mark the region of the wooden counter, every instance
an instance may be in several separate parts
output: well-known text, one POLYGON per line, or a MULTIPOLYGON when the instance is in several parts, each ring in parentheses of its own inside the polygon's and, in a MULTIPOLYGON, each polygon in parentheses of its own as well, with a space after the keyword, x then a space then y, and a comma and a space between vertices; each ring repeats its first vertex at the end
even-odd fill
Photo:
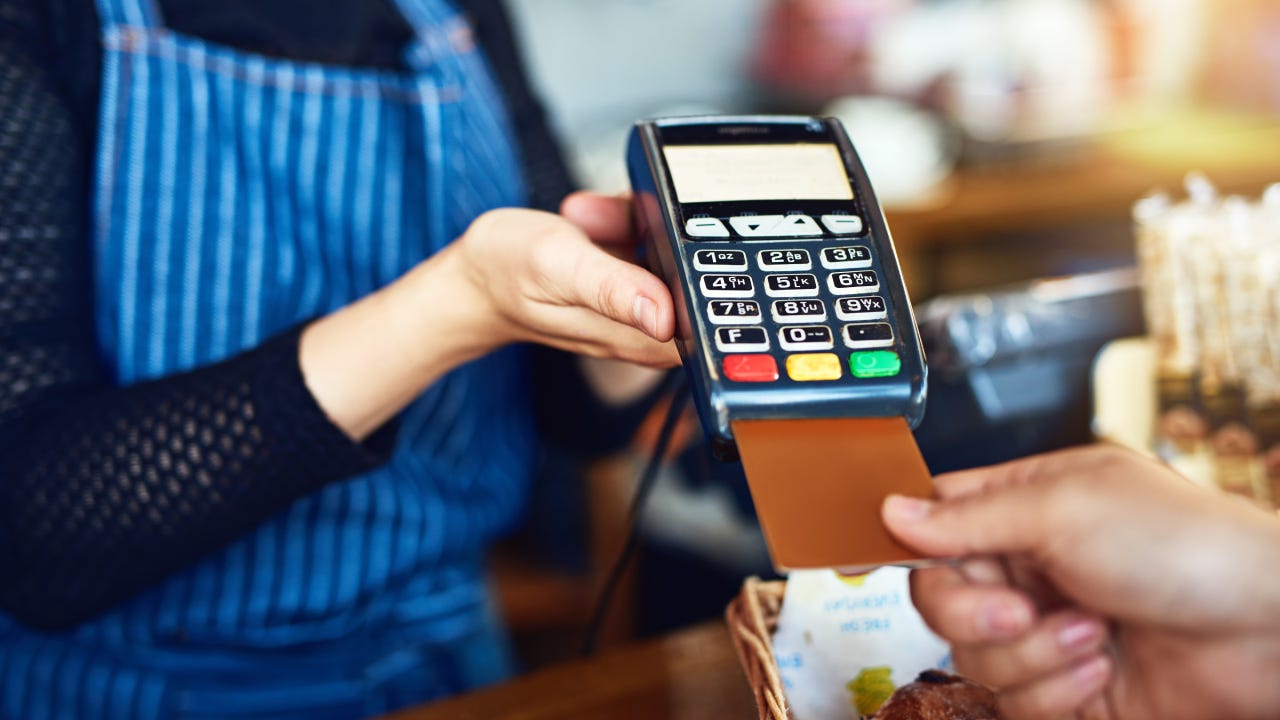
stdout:
POLYGON ((591 658, 548 668, 491 688, 391 715, 385 720, 538 720, 556 718, 615 720, 748 720, 756 716, 753 698, 723 622, 716 621, 662 638, 608 651, 591 658))
POLYGON ((929 203, 916 207, 886 207, 886 215, 914 301, 950 288, 939 287, 938 266, 957 254, 999 237, 1019 236, 1029 253, 1062 242, 1063 235, 1087 236, 1104 223, 1120 229, 1118 242, 1131 243, 1128 227, 1132 203, 1157 188, 1181 196, 1183 176, 1193 170, 1204 172, 1225 193, 1241 193, 1255 197, 1267 184, 1280 181, 1280 123, 1275 118, 1243 119, 1191 116, 1137 130, 1118 132, 1053 156, 958 169, 929 203))

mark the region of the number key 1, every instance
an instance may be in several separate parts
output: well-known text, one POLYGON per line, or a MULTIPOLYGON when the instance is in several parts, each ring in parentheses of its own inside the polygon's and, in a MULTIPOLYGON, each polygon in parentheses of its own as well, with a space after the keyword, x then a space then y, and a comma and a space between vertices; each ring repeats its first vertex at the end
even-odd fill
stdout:
POLYGON ((694 266, 697 271, 718 271, 722 272, 743 271, 747 270, 747 257, 745 252, 741 250, 713 249, 705 249, 694 252, 694 266))

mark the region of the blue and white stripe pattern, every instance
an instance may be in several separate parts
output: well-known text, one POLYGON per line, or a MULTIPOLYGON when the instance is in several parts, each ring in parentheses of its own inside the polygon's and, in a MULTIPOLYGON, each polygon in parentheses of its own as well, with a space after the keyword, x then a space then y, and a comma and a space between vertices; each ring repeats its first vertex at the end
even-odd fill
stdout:
MULTIPOLYGON (((451 241, 482 211, 523 201, 517 153, 499 93, 461 18, 442 0, 399 0, 418 40, 406 51, 407 73, 350 69, 258 57, 170 32, 149 0, 97 0, 103 28, 104 61, 94 218, 97 318, 103 350, 123 385, 219 361, 304 320, 329 312, 388 283, 451 241)), ((460 368, 425 392, 401 417, 396 451, 387 467, 304 498, 242 540, 73 633, 41 636, 0 617, 0 719, 72 718, 357 717, 470 685, 503 672, 502 647, 488 608, 480 567, 482 546, 513 519, 524 498, 533 445, 523 362, 516 351, 505 351, 460 368)))

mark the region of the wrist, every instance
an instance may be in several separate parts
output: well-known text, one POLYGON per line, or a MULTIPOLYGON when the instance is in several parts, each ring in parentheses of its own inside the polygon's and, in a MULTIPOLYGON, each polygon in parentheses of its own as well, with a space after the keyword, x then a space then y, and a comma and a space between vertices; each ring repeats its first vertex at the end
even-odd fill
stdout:
POLYGON ((307 326, 299 341, 299 362, 307 387, 329 419, 355 440, 366 437, 407 405, 427 387, 449 371, 510 341, 505 333, 494 331, 498 324, 486 296, 462 273, 453 254, 447 249, 412 269, 394 283, 307 326))
POLYGON ((443 362, 453 367, 473 360, 517 339, 508 324, 497 310, 488 294, 481 289, 480 282, 455 243, 420 264, 387 289, 387 312, 399 344, 408 347, 432 347, 435 351, 422 354, 419 364, 429 373, 443 362))

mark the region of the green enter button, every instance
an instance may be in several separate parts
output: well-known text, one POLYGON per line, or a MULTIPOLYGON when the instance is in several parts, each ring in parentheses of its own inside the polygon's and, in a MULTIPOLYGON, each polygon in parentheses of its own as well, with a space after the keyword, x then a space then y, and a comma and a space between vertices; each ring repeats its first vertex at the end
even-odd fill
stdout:
POLYGON ((851 353, 849 360, 850 370, 855 377, 864 378, 886 377, 898 374, 902 365, 900 357, 895 351, 885 350, 851 353))

